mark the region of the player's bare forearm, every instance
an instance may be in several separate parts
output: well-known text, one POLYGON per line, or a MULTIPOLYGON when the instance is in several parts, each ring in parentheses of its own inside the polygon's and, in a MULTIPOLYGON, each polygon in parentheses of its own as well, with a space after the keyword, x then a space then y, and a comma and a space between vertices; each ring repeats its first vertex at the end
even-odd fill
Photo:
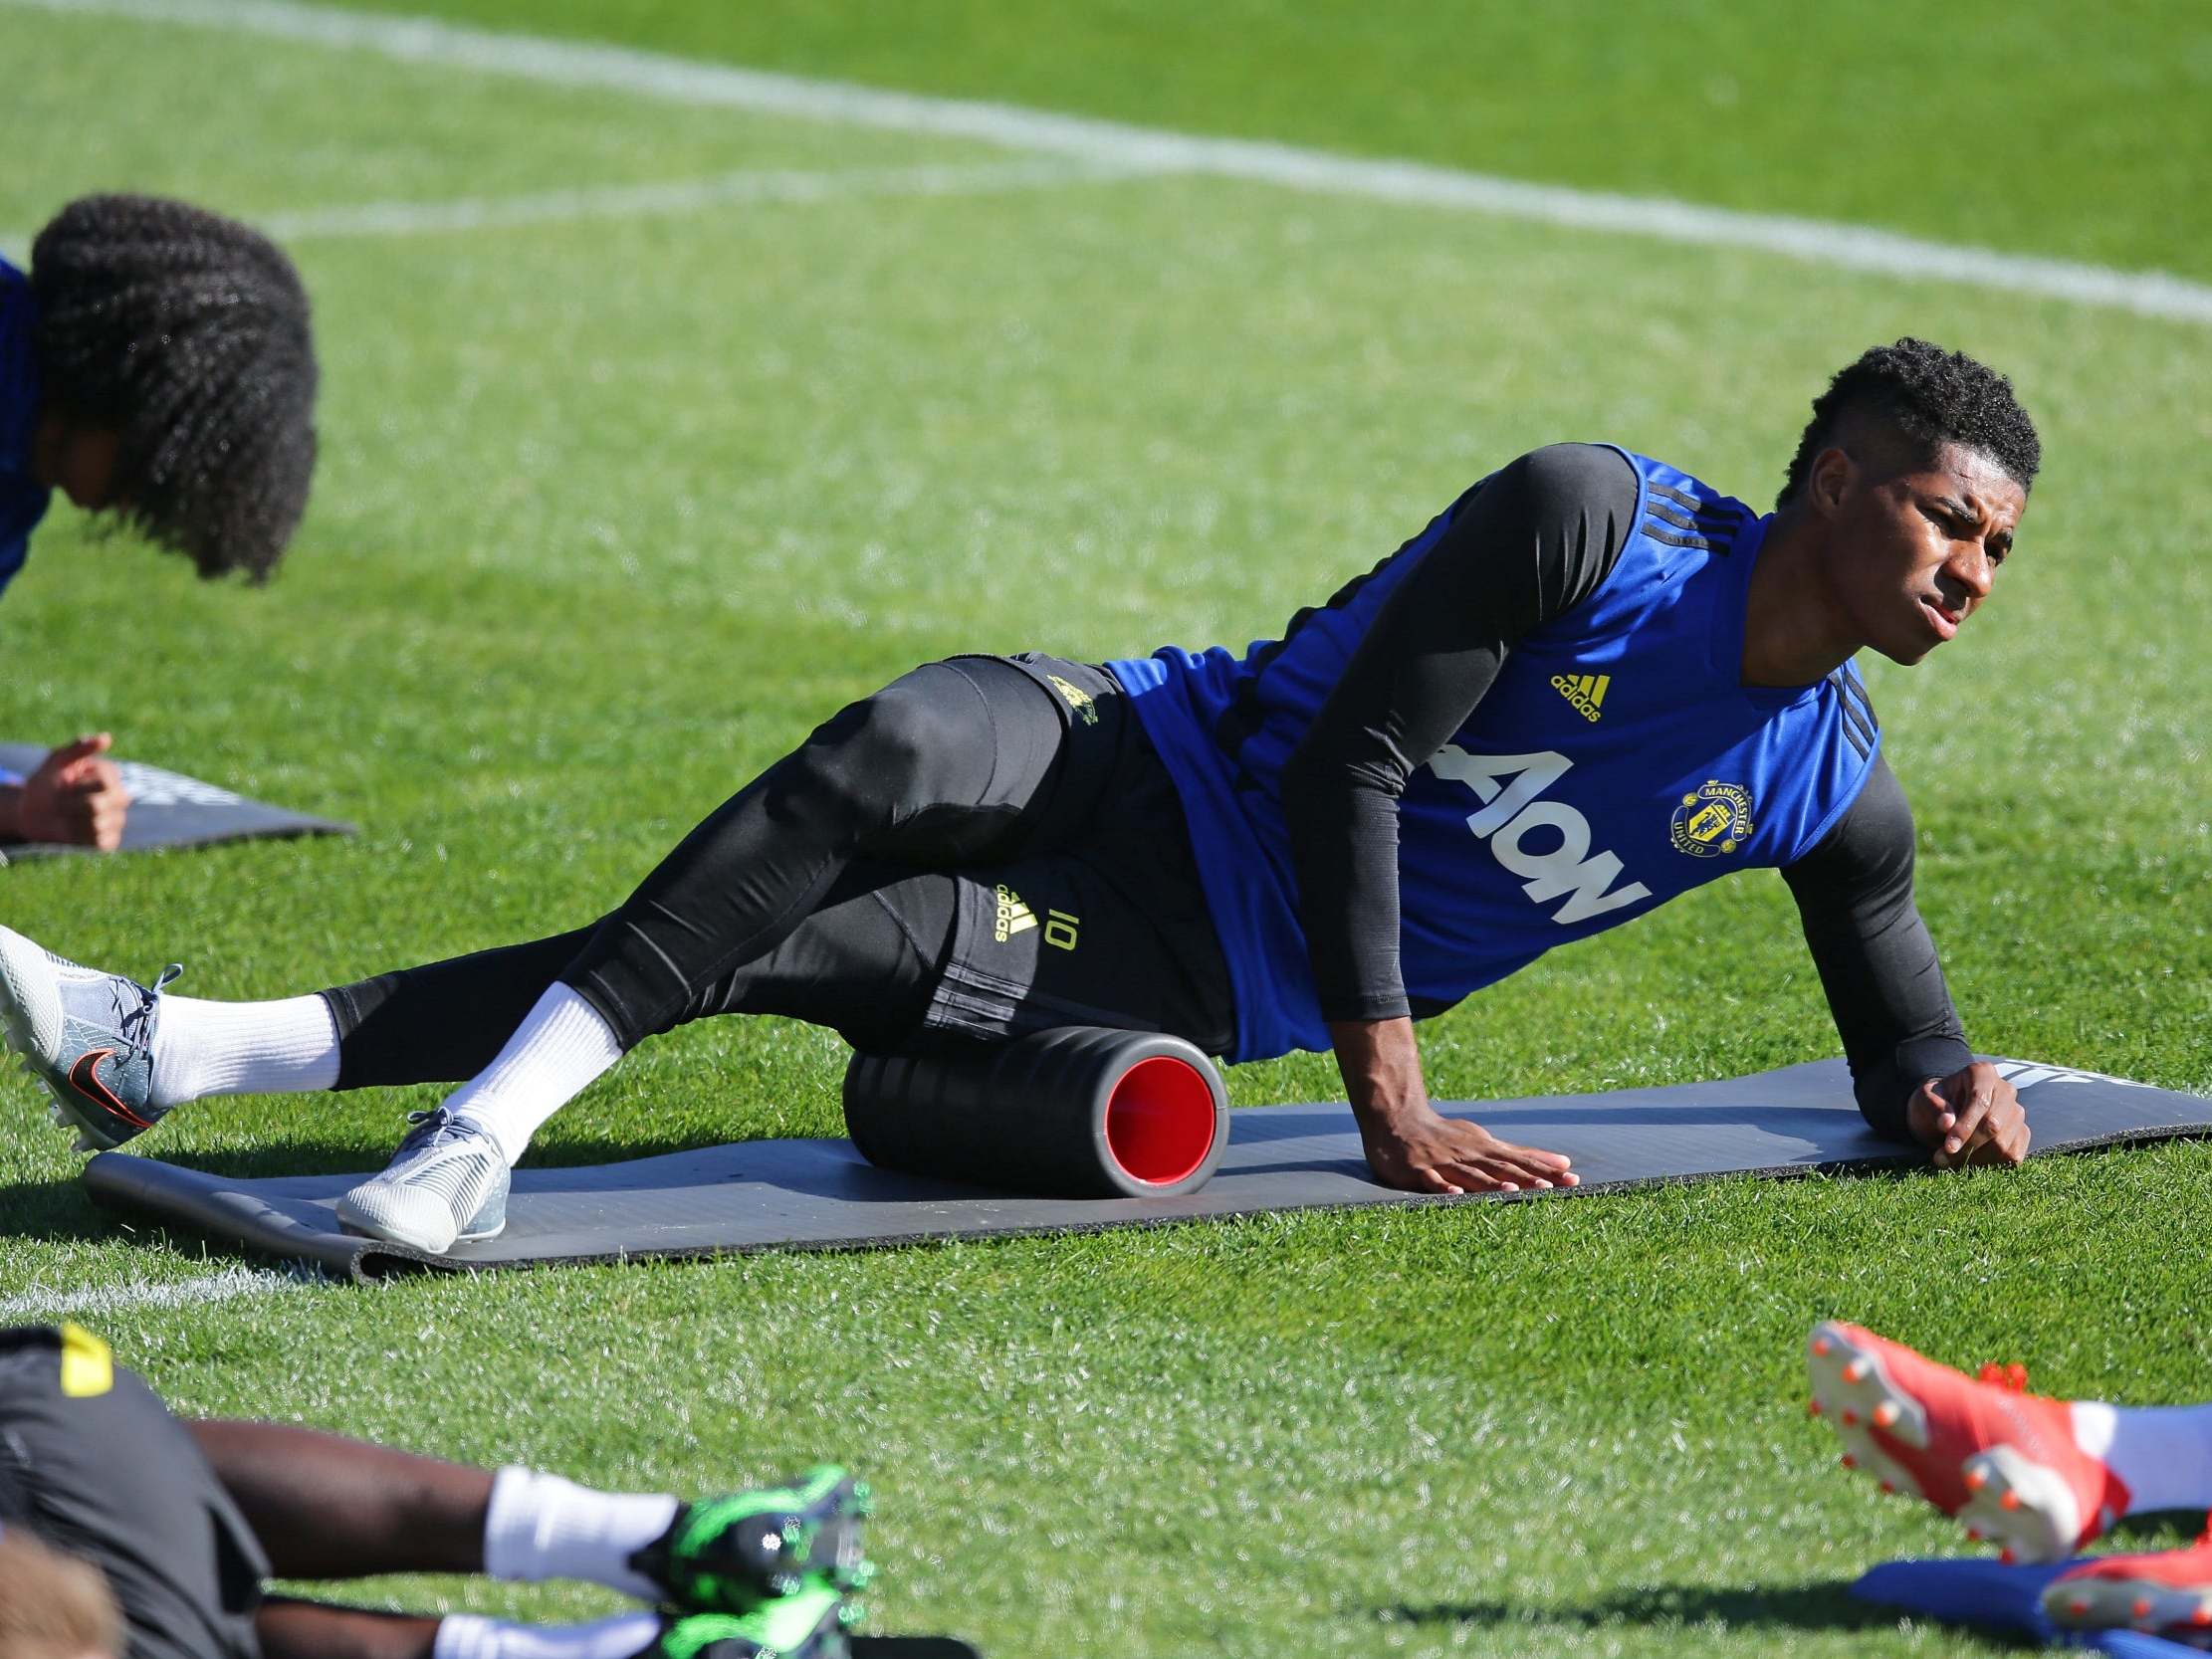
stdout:
POLYGON ((1384 1020, 1331 1022, 1328 1029, 1351 1106, 1363 1129, 1387 1127, 1402 1120, 1417 1120, 1431 1111, 1414 1024, 1410 1017, 1384 1020))
POLYGON ((1382 1184, 1407 1190, 1441 1194, 1542 1188, 1577 1184, 1565 1155, 1504 1143, 1474 1123, 1438 1114, 1430 1101, 1412 1020, 1331 1022, 1332 1042, 1371 1168, 1382 1184))

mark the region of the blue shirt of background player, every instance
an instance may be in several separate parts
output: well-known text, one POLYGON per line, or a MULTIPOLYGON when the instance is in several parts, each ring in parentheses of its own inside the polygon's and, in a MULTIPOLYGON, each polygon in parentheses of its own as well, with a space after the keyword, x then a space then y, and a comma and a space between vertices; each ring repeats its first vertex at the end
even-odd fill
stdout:
POLYGON ((52 492, 33 475, 32 452, 39 410, 39 383, 33 348, 33 304, 27 277, 4 259, 0 259, 0 591, 4 589, 25 561, 30 533, 46 513, 52 492))

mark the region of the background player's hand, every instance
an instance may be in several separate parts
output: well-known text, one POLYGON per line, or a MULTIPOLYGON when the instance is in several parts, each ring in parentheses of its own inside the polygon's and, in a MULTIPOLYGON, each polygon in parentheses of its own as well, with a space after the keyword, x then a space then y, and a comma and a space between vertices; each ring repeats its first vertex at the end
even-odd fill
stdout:
POLYGON ((104 757, 112 742, 108 732, 85 735, 51 751, 21 785, 18 831, 24 839, 113 850, 120 842, 129 801, 116 765, 104 757))
POLYGON ((1949 1076, 1924 1083, 1908 1105, 1907 1122, 1914 1137, 1931 1148, 1931 1161, 1940 1168, 1969 1164, 2019 1164, 2029 1149, 2030 1132, 2026 1114, 2011 1083, 1998 1074, 1990 1063, 1978 1061, 1949 1076))
POLYGON ((1504 1142, 1474 1123, 1444 1117, 1426 1107, 1420 1114, 1373 1125, 1362 1120, 1363 1141, 1371 1168, 1382 1185, 1418 1192, 1448 1193, 1542 1189, 1578 1184, 1566 1155, 1504 1142))

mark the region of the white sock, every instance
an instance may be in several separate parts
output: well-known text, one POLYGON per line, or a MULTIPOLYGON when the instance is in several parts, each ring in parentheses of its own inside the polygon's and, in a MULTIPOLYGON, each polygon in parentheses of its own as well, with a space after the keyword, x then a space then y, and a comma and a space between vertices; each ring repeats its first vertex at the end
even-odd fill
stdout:
POLYGON ((163 1110, 209 1095, 312 1092, 334 1088, 339 1066, 338 1033, 329 1004, 320 994, 257 1002, 207 1001, 164 993, 160 1000, 150 1082, 152 1103, 163 1110))
POLYGON ((658 1601, 662 1588, 627 1564, 630 1555, 664 1535, 680 1507, 675 1497, 653 1494, 610 1494, 591 1490, 558 1476, 510 1465, 496 1473, 485 1526, 485 1571, 494 1578, 530 1582, 558 1578, 589 1581, 645 1601, 658 1601))
POLYGON ((452 1114, 481 1128, 493 1141, 510 1166, 517 1162, 539 1127, 621 1058, 623 1052, 613 1032, 598 1012, 569 986, 556 982, 541 997, 490 1065, 444 1103, 452 1114))
POLYGON ((467 1614, 446 1614, 436 1629, 431 1659, 635 1659, 657 1641, 662 1627, 658 1614, 636 1610, 588 1623, 557 1626, 528 1626, 467 1614))
POLYGON ((2077 1445, 2086 1453, 2101 1458, 2130 1492, 2129 1513, 2212 1509, 2212 1405, 2161 1407, 2117 1407, 2098 1402, 2074 1402, 2070 1411, 2077 1445))

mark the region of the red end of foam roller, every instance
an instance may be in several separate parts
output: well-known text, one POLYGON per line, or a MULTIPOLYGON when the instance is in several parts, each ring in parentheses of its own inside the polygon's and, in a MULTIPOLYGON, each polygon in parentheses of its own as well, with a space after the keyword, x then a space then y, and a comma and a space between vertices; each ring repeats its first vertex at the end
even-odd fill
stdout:
POLYGON ((1206 1078, 1187 1062, 1166 1055, 1140 1061, 1117 1081, 1107 1107, 1105 1128, 1109 1150, 1120 1168, 1135 1181, 1168 1186, 1187 1178, 1200 1167, 1213 1147, 1217 1129, 1215 1098, 1206 1078))

